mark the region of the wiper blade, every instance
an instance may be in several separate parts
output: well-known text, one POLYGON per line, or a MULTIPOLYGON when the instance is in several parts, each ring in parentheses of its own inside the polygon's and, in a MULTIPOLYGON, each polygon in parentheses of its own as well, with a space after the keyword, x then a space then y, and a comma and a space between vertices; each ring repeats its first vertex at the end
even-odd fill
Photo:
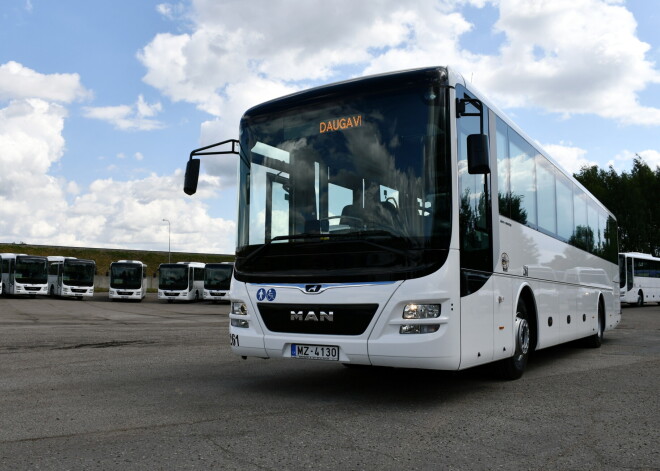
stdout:
POLYGON ((324 240, 331 239, 344 241, 356 239, 366 244, 376 248, 408 258, 412 255, 412 249, 403 250, 378 243, 368 239, 369 237, 380 236, 385 236, 389 239, 394 239, 403 240, 409 243, 413 247, 417 245, 413 239, 384 230, 379 229, 377 230, 362 230, 345 233, 303 233, 277 236, 264 243, 263 245, 245 257, 244 263, 248 262, 268 247, 274 242, 281 241, 286 241, 298 239, 313 239, 324 240))

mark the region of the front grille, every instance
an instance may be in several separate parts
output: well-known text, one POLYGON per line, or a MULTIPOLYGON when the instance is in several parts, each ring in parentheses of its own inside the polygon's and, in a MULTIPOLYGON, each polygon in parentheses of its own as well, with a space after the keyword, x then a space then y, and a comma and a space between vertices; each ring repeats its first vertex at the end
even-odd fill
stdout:
POLYGON ((175 292, 164 292, 165 296, 172 297, 180 296, 179 295, 179 293, 175 292))
POLYGON ((70 290, 74 293, 80 293, 82 294, 87 293, 87 289, 72 289, 70 290))
POLYGON ((120 295, 125 296, 129 296, 135 294, 131 291, 117 291, 117 294, 120 295))
POLYGON ((23 288, 27 291, 39 291, 41 288, 38 287, 26 286, 23 288))
POLYGON ((268 329, 273 332, 332 335, 360 335, 366 330, 378 308, 378 304, 360 304, 322 305, 318 304, 292 305, 265 303, 258 303, 258 307, 260 315, 268 329), (331 312, 332 321, 328 320, 331 312))

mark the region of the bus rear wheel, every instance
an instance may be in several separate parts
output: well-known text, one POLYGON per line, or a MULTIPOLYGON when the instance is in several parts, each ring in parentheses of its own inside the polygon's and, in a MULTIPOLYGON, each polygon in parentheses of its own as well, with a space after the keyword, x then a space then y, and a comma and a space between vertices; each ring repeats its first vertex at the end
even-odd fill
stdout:
POLYGON ((514 326, 515 332, 515 351, 513 356, 500 361, 500 374, 503 379, 508 380, 514 380, 521 377, 525 369, 529 357, 530 349, 530 336, 531 334, 527 307, 523 299, 519 299, 517 304, 516 317, 514 326))

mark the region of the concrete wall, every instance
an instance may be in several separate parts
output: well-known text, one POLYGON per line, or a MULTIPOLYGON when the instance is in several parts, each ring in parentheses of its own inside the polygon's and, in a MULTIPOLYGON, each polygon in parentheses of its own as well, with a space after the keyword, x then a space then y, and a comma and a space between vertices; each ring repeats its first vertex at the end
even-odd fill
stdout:
MULTIPOLYGON (((105 289, 109 289, 109 276, 101 275, 95 275, 94 284, 95 288, 105 289)), ((148 276, 147 279, 147 289, 158 289, 158 277, 148 276)))

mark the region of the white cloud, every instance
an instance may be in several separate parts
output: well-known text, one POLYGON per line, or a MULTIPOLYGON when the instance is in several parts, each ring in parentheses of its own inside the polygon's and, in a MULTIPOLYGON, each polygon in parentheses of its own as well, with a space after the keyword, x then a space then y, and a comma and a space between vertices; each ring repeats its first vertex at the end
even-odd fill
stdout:
MULTIPOLYGON (((235 242, 235 222, 211 217, 204 201, 217 197, 217 190, 220 186, 218 177, 201 175, 199 194, 191 198, 184 197, 182 192, 183 176, 181 169, 165 177, 153 174, 145 178, 130 181, 96 180, 84 189, 77 182, 51 176, 53 166, 65 157, 65 142, 63 134, 67 112, 65 107, 48 94, 53 102, 42 98, 25 98, 22 90, 4 107, 0 107, 0 217, 0 240, 10 241, 17 240, 38 244, 114 247, 163 250, 167 245, 167 235, 160 220, 165 216, 172 221, 172 249, 178 251, 233 253, 235 242)), ((59 83, 59 77, 36 74, 43 78, 43 90, 52 89, 49 78, 59 83)), ((151 104, 135 112, 142 117, 158 110, 151 104)), ((136 152, 133 157, 141 161, 142 153, 136 152)), ((119 153, 118 158, 126 157, 119 153)))
POLYGON ((164 124, 159 121, 152 118, 163 110, 160 102, 149 104, 145 101, 143 96, 139 95, 137 102, 132 105, 122 105, 102 107, 85 107, 83 110, 85 117, 105 121, 111 124, 116 128, 122 130, 131 130, 146 131, 163 128, 164 124))
POLYGON ((44 100, 65 103, 91 98, 91 93, 82 86, 78 74, 41 74, 14 61, 10 61, 0 66, 0 101, 31 98, 36 98, 44 100))
MULTIPOLYGON (((201 143, 208 144, 226 138, 236 138, 240 115, 250 107, 263 101, 342 76, 349 69, 360 75, 432 65, 452 65, 475 79, 479 87, 501 107, 529 107, 569 116, 573 114, 594 114, 626 124, 660 125, 660 109, 640 103, 639 93, 646 88, 660 83, 660 74, 648 57, 649 46, 637 37, 635 20, 622 1, 560 0, 549 2, 521 0, 476 0, 405 3, 397 0, 379 0, 371 2, 335 1, 330 9, 313 2, 303 2, 289 8, 278 3, 265 0, 251 2, 196 0, 187 16, 193 21, 191 32, 184 34, 159 34, 137 54, 147 71, 143 79, 173 100, 191 102, 214 118, 202 124, 201 143), (462 15, 461 8, 467 4, 481 8, 488 2, 500 10, 493 32, 506 38, 499 51, 491 56, 464 50, 460 38, 475 27, 462 15)), ((235 179, 234 164, 207 159, 206 171, 235 179)), ((569 167, 588 162, 583 154, 578 160, 566 161, 569 167)))
POLYGON ((612 166, 616 171, 620 173, 624 171, 629 172, 635 159, 640 158, 654 171, 660 166, 660 151, 649 149, 638 152, 636 152, 625 150, 617 154, 613 159, 608 162, 608 166, 612 166))
POLYGON ((578 173, 582 167, 586 166, 590 167, 597 164, 597 163, 586 158, 587 151, 582 148, 561 144, 546 144, 542 146, 543 148, 560 166, 571 174, 578 173))
POLYGON ((660 83, 660 73, 646 56, 650 46, 637 37, 635 19, 625 6, 597 0, 555 0, 551 2, 532 2, 524 0, 500 0, 500 16, 495 28, 506 35, 507 40, 497 56, 479 58, 475 63, 481 85, 504 106, 536 107, 562 114, 594 114, 626 124, 660 125, 660 109, 645 106, 639 102, 639 93, 649 86, 660 83))

